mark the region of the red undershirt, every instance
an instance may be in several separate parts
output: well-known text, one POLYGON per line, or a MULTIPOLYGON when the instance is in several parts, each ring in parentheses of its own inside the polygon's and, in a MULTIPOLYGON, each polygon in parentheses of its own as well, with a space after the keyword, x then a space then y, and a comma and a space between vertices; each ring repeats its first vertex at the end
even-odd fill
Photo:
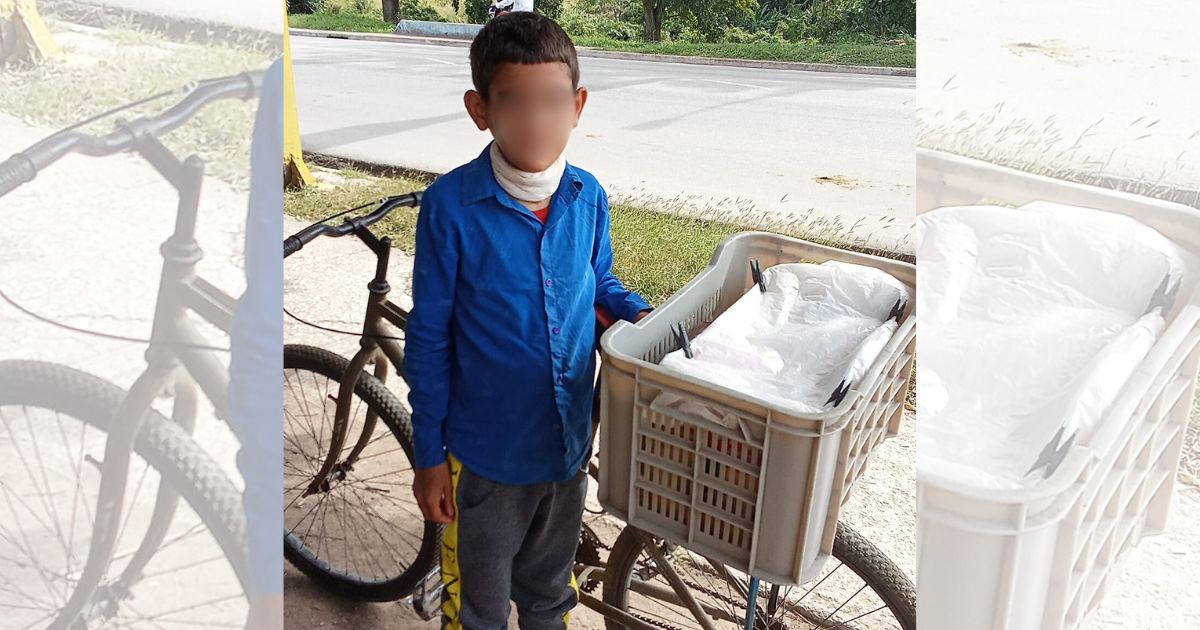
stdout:
POLYGON ((548 218, 548 207, 537 210, 532 210, 533 214, 539 219, 541 223, 545 224, 548 218))

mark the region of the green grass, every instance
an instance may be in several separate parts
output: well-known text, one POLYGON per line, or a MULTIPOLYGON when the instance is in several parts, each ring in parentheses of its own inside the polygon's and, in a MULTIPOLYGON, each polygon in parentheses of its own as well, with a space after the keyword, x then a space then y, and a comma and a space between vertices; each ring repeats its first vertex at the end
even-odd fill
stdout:
MULTIPOLYGON (((38 65, 6 65, 0 73, 0 111, 35 125, 59 128, 147 96, 181 87, 194 80, 219 77, 266 67, 272 57, 271 53, 217 43, 206 45, 171 42, 157 34, 132 27, 103 30, 83 29, 57 21, 49 22, 53 34, 62 45, 66 54, 38 65)), ((162 138, 165 144, 182 157, 193 153, 205 161, 209 173, 241 187, 248 180, 250 138, 257 101, 224 100, 210 104, 190 121, 162 138)), ((111 131, 117 117, 128 119, 159 113, 183 97, 174 93, 162 99, 100 120, 83 128, 95 134, 111 131)))
MULTIPOLYGON (((916 63, 914 42, 909 38, 889 42, 857 41, 831 42, 790 42, 714 43, 677 41, 656 43, 624 41, 601 37, 572 35, 577 46, 610 51, 719 58, 914 68, 916 63)), ((368 12, 364 14, 356 13, 352 0, 332 0, 326 12, 309 15, 289 15, 290 27, 347 32, 381 33, 394 31, 394 26, 383 20, 378 3, 372 3, 368 12)), ((445 2, 428 2, 445 21, 462 22, 462 16, 456 15, 445 2)))
POLYGON ((915 46, 909 43, 866 43, 860 42, 816 43, 798 42, 776 43, 733 43, 665 42, 655 43, 620 41, 604 38, 574 37, 577 46, 604 50, 686 56, 696 56, 718 58, 877 66, 915 68, 915 46))
MULTIPOLYGON (((659 304, 680 288, 707 265, 717 245, 726 237, 745 230, 761 229, 854 249, 860 248, 830 237, 830 232, 812 228, 812 224, 794 223, 765 224, 754 220, 752 213, 703 209, 695 216, 679 216, 681 200, 645 200, 615 203, 611 209, 614 267, 617 274, 628 287, 642 295, 653 304, 659 304)), ((389 196, 424 189, 428 182, 417 178, 376 176, 351 168, 332 170, 317 167, 318 183, 316 187, 286 193, 284 206, 286 214, 305 221, 315 221, 346 209, 389 196)), ((396 247, 411 254, 413 250, 416 210, 399 209, 378 225, 377 235, 392 237, 396 247)))
POLYGON ((289 27, 344 32, 389 33, 394 31, 394 26, 385 21, 380 17, 372 15, 364 15, 353 13, 318 13, 307 15, 288 15, 289 27))
MULTIPOLYGON (((404 177, 377 177, 348 167, 336 171, 313 166, 314 173, 318 179, 318 185, 301 190, 285 192, 284 213, 301 220, 314 222, 341 211, 393 195, 398 195, 425 189, 429 185, 425 181, 404 177)), ((376 234, 391 236, 396 247, 408 253, 413 251, 416 216, 417 210, 409 208, 398 208, 377 225, 376 234)))
POLYGON ((717 245, 725 238, 746 229, 730 223, 665 214, 650 207, 626 204, 615 204, 611 210, 614 271, 630 289, 642 295, 653 305, 659 305, 706 267, 717 245))

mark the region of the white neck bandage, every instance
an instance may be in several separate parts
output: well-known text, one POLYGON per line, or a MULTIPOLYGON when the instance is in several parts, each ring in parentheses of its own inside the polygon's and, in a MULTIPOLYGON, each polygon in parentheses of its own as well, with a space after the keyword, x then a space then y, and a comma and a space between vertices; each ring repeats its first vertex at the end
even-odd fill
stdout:
POLYGON ((533 202, 549 198, 556 192, 566 167, 565 153, 560 155, 547 169, 539 172, 528 172, 520 170, 508 162, 502 154, 496 142, 491 143, 490 155, 493 171, 497 181, 502 188, 517 200, 533 202))

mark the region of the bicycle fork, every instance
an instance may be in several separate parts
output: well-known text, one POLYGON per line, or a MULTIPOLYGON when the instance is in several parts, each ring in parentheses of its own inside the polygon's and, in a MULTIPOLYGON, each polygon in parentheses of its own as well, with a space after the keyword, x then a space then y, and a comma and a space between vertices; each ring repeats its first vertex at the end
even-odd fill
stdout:
POLYGON ((363 333, 360 339, 360 348, 351 361, 339 384, 330 447, 324 461, 302 496, 307 496, 331 490, 330 475, 333 482, 341 481, 353 468, 354 464, 373 436, 378 420, 378 414, 368 408, 362 430, 356 443, 344 460, 338 461, 348 439, 351 407, 355 388, 361 373, 371 361, 375 361, 374 374, 382 383, 387 381, 387 359, 382 352, 373 331, 375 313, 385 302, 390 289, 386 279, 391 246, 390 238, 377 239, 366 228, 354 231, 377 255, 376 277, 367 285, 370 293, 363 333))
MULTIPOLYGON (((149 369, 137 379, 120 405, 109 428, 105 448, 93 536, 85 566, 72 594, 48 630, 66 630, 76 627, 75 623, 98 590, 115 551, 118 540, 131 457, 134 451, 136 438, 155 400, 171 380, 178 364, 172 360, 164 362, 152 361, 149 369)), ((138 556, 148 556, 139 548, 138 556)))

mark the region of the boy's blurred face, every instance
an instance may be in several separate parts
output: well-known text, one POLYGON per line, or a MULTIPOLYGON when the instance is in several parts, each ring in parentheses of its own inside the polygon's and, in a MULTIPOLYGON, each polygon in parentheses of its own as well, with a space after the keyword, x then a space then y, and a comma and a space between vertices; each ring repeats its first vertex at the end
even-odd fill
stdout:
POLYGON ((466 108, 479 129, 491 131, 506 159, 516 168, 529 172, 539 172, 549 167, 564 151, 572 131, 577 125, 588 95, 585 88, 574 89, 568 66, 560 62, 533 64, 502 64, 492 80, 487 98, 472 89, 463 96, 466 108))

